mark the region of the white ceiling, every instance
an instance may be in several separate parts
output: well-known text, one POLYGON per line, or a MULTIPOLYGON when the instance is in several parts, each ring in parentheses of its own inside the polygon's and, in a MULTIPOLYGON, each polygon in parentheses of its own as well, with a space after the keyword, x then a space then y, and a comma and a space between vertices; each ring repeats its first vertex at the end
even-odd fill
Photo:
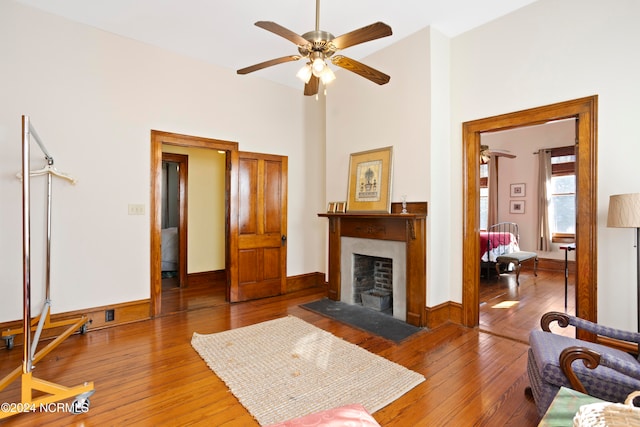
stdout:
MULTIPOLYGON (((314 0, 15 0, 22 3, 110 32, 137 40, 234 70, 278 57, 297 54, 296 46, 287 40, 253 25, 257 20, 273 21, 299 34, 314 30, 316 5, 314 0)), ((320 6, 320 29, 337 36, 381 20, 393 28, 392 36, 351 47, 341 52, 345 55, 358 60, 423 28, 431 26, 448 36, 453 37, 529 4, 537 0, 322 0, 320 6)), ((294 77, 301 64, 294 62, 274 66, 250 74, 298 88, 301 83, 294 77)))

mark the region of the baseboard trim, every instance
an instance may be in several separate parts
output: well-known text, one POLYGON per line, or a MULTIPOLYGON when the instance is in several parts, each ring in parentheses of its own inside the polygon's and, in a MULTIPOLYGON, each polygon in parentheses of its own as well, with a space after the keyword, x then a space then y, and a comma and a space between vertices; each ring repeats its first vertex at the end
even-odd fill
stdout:
POLYGON ((226 270, 216 270, 212 271, 209 271, 193 273, 189 273, 187 276, 187 286, 190 287, 202 286, 221 287, 225 288, 226 284, 226 270))
MULTIPOLYGON (((539 270, 564 271, 565 267, 565 263, 564 259, 559 259, 539 258, 538 267, 539 270)), ((567 263, 569 272, 575 272, 575 261, 569 260, 567 263)), ((533 268, 533 264, 529 263, 528 268, 532 270, 533 268)), ((525 264, 522 265, 525 267, 525 264)))
POLYGON ((293 276, 288 276, 286 282, 287 290, 286 288, 286 293, 289 293, 301 290, 306 289, 317 287, 326 287, 325 274, 320 272, 313 272, 315 273, 310 273, 293 276))
POLYGON ((426 327, 433 329, 446 323, 451 322, 458 324, 462 324, 462 304, 454 302, 448 301, 433 307, 426 307, 425 310, 426 327))
MULTIPOLYGON (((86 309, 54 314, 50 316, 51 323, 72 319, 79 319, 83 316, 87 316, 87 330, 89 331, 131 323, 150 319, 150 299, 142 300, 103 306, 86 309), (114 314, 114 320, 106 322, 106 310, 113 310, 114 314)), ((47 329, 43 329, 41 336, 42 340, 54 338, 66 330, 66 326, 47 329)), ((11 330, 20 330, 23 325, 23 320, 17 320, 0 323, 0 330, 4 331, 11 330)), ((21 345, 24 341, 22 333, 16 333, 14 339, 14 345, 21 345)), ((4 348, 6 344, 5 340, 0 340, 0 345, 4 348)))
MULTIPOLYGON (((286 293, 289 293, 301 290, 315 287, 326 286, 325 279, 325 274, 320 272, 315 272, 286 277, 286 293)), ((226 284, 226 270, 211 271, 194 273, 188 274, 187 281, 188 287, 205 286, 218 287, 225 288, 226 284)))

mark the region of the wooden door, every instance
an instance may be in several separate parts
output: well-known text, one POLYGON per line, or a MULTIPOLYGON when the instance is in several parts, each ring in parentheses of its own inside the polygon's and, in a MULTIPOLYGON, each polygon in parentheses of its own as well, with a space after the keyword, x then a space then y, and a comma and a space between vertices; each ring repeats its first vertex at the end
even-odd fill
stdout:
POLYGON ((232 283, 230 287, 230 302, 242 301, 282 294, 286 292, 286 260, 287 256, 286 241, 287 211, 287 157, 264 154, 239 152, 238 189, 238 235, 237 256, 238 278, 237 285, 232 283))

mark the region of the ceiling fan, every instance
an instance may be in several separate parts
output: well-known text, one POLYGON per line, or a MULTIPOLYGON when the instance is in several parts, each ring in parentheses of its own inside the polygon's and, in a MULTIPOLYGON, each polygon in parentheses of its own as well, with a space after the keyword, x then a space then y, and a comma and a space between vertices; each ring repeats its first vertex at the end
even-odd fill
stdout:
POLYGON ((330 33, 319 29, 319 18, 320 0, 316 0, 316 13, 315 30, 299 35, 272 21, 257 21, 255 25, 282 37, 296 44, 299 54, 286 56, 270 60, 237 70, 237 74, 247 74, 264 68, 283 63, 305 59, 307 64, 296 74, 305 84, 304 95, 317 95, 320 81, 325 85, 335 79, 335 75, 325 62, 328 58, 335 65, 355 73, 371 81, 380 85, 388 83, 390 76, 348 57, 341 55, 333 55, 338 51, 355 45, 392 35, 392 29, 386 24, 378 22, 336 37, 330 33))
POLYGON ((480 145, 480 158, 483 163, 487 163, 491 160, 491 156, 498 157, 514 158, 517 156, 513 154, 508 150, 504 149, 490 149, 488 145, 480 145))

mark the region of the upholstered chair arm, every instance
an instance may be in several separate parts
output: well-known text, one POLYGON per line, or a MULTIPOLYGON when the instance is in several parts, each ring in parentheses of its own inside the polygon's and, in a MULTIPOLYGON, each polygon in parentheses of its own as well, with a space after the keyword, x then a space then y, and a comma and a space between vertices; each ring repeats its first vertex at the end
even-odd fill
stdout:
POLYGON ((556 320, 559 326, 564 328, 570 325, 575 327, 598 335, 620 340, 640 344, 640 332, 625 331, 597 324, 565 313, 557 312, 548 312, 541 317, 541 328, 545 331, 550 332, 550 324, 556 320))
POLYGON ((637 363, 633 363, 608 354, 601 354, 586 347, 574 346, 563 350, 560 355, 560 367, 574 389, 583 393, 588 393, 574 371, 572 364, 577 360, 582 360, 584 366, 590 369, 594 369, 600 366, 605 366, 622 374, 640 380, 640 367, 637 363))

